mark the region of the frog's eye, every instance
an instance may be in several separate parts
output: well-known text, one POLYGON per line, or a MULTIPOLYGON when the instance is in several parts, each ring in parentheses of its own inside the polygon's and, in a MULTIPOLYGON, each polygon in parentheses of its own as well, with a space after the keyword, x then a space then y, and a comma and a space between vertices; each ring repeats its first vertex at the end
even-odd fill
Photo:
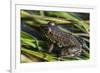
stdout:
POLYGON ((55 23, 50 21, 49 23, 48 21, 48 25, 53 26, 55 26, 55 23))

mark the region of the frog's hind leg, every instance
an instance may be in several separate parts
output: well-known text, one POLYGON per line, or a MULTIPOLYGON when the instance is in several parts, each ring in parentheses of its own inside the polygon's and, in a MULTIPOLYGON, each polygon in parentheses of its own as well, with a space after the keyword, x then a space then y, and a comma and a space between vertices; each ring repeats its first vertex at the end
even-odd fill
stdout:
POLYGON ((68 47, 70 48, 66 47, 68 48, 63 48, 61 51, 61 56, 66 57, 79 57, 81 54, 81 48, 76 46, 74 47, 68 47))

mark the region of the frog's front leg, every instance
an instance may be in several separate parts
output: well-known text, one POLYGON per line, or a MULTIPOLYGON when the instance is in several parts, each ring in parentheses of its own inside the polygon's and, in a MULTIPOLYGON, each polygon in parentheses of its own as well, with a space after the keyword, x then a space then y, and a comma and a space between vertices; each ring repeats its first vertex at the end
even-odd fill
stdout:
POLYGON ((51 53, 54 47, 54 43, 52 43, 48 45, 48 49, 49 47, 48 52, 51 53))

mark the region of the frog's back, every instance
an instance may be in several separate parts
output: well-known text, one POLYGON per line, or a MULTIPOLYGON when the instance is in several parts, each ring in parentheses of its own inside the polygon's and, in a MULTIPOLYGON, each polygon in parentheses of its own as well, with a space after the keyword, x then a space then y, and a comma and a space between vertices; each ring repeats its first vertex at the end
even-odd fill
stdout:
POLYGON ((55 43, 60 47, 69 46, 73 46, 78 45, 76 46, 80 45, 80 44, 74 36, 69 33, 64 32, 59 29, 59 28, 55 26, 48 27, 50 28, 50 32, 49 30, 47 34, 46 36, 47 36, 50 41, 51 39, 51 42, 55 43))

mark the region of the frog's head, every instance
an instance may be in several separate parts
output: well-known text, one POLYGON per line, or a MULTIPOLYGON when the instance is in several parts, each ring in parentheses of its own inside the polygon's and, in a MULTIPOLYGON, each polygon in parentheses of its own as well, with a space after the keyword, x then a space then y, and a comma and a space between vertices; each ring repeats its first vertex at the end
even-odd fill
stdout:
POLYGON ((41 30, 44 32, 51 32, 53 30, 51 29, 54 25, 55 27, 55 23, 54 23, 50 21, 50 23, 49 21, 47 25, 43 25, 41 26, 41 30))

